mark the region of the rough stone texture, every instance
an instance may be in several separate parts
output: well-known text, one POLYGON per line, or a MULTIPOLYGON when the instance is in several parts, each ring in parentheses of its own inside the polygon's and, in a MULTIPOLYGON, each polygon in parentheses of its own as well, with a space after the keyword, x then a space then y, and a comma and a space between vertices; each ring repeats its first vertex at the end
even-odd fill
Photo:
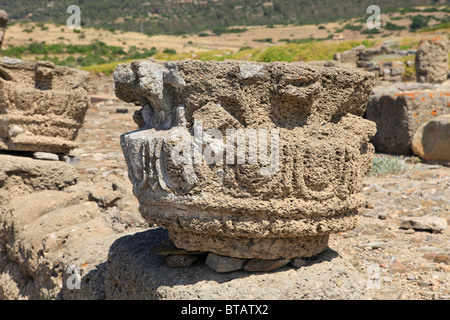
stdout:
MULTIPOLYGON (((368 267, 379 266, 379 288, 368 289, 375 299, 404 300, 450 300, 450 266, 442 262, 449 258, 449 249, 450 227, 440 233, 433 233, 399 228, 402 219, 408 216, 437 216, 448 219, 450 208, 450 168, 426 162, 418 162, 417 157, 401 156, 388 156, 389 158, 400 159, 407 165, 407 170, 400 175, 370 176, 365 179, 364 196, 369 202, 366 207, 360 209, 359 225, 353 230, 330 236, 329 246, 359 271, 360 275, 368 280, 373 276, 368 267), (397 265, 406 270, 406 273, 392 272, 397 265), (376 249, 367 244, 384 242, 383 246, 375 245, 376 249), (387 216, 385 220, 378 219, 380 214, 387 216)), ((91 250, 79 250, 70 263, 79 266, 82 274, 81 290, 69 290, 64 286, 65 282, 60 283, 64 292, 60 297, 66 299, 105 299, 105 276, 108 264, 106 259, 112 242, 116 239, 148 230, 148 226, 143 223, 139 213, 137 200, 131 193, 131 184, 126 173, 126 164, 117 139, 124 127, 131 128, 135 125, 130 114, 103 113, 100 107, 94 106, 88 110, 84 125, 77 139, 80 146, 76 151, 81 161, 76 167, 80 174, 78 181, 83 185, 81 190, 88 197, 86 190, 92 183, 103 186, 108 189, 123 190, 123 198, 116 202, 113 208, 101 209, 101 213, 108 221, 112 221, 111 238, 88 241, 90 233, 84 233, 83 246, 88 246, 92 243, 91 250), (102 176, 106 176, 111 185, 106 184, 102 176), (83 267, 87 257, 91 262, 83 267)), ((10 261, 0 245, 0 299, 18 299, 30 297, 23 292, 34 292, 34 280, 23 276, 17 263, 10 261), (21 290, 22 296, 11 295, 6 297, 1 295, 2 290, 12 294, 21 290)), ((98 87, 95 92, 105 92, 110 94, 114 87, 111 79, 103 77, 97 80, 98 87)), ((149 244, 141 244, 142 255, 148 254, 149 244)), ((49 272, 38 275, 47 278, 54 277, 56 274, 49 272)), ((124 285, 130 287, 130 283, 116 283, 118 291, 124 285)), ((210 287, 219 285, 216 281, 208 281, 210 287)), ((302 264, 307 264, 313 258, 305 258, 302 264)), ((75 241, 71 241, 70 246, 79 247, 75 241)), ((36 200, 36 204, 48 201, 44 198, 42 201, 36 200)), ((46 298, 42 289, 42 295, 33 297, 46 298)), ((161 262, 165 264, 164 256, 160 256, 161 262)), ((272 293, 278 283, 273 283, 272 293)), ((293 285, 290 290, 299 291, 293 285)), ((340 284, 339 278, 335 280, 336 285, 340 284)), ((269 275, 279 274, 284 269, 269 275)), ((58 191, 62 195, 66 191, 58 191)), ((229 297, 233 299, 231 291, 229 297)))
POLYGON ((413 228, 411 229, 426 231, 436 232, 440 232, 444 231, 447 227, 447 221, 445 218, 428 216, 422 217, 409 217, 404 219, 401 223, 401 228, 408 229, 413 228))
POLYGON ((6 28, 7 26, 8 21, 9 19, 7 14, 6 11, 2 10, 0 10, 0 28, 6 28))
POLYGON ((2 47, 3 39, 4 39, 5 31, 7 26, 8 20, 9 19, 7 14, 4 10, 0 10, 0 48, 2 47))
MULTIPOLYGON (((140 212, 150 222, 168 229, 176 246, 193 251, 205 251, 232 257, 271 259, 313 256, 326 249, 329 234, 355 228, 358 219, 356 210, 365 203, 359 192, 363 178, 372 165, 373 146, 367 142, 376 133, 373 122, 361 119, 375 78, 372 74, 344 68, 323 68, 300 64, 276 63, 270 64, 243 62, 205 62, 185 60, 165 63, 142 61, 119 65, 115 71, 116 95, 127 102, 139 102, 144 108, 135 116, 143 127, 139 130, 122 135, 121 141, 135 195, 140 200, 140 212), (182 146, 188 147, 200 121, 204 131, 215 128, 225 135, 226 129, 256 129, 279 130, 279 152, 272 152, 272 157, 279 157, 279 169, 270 174, 270 167, 260 164, 229 164, 186 161, 177 165, 171 155, 182 136, 188 142, 182 146)), ((202 150, 215 147, 206 135, 202 142, 195 141, 202 150)))
POLYGON ((328 250, 310 261, 310 265, 299 269, 287 267, 271 273, 250 273, 244 270, 219 274, 205 265, 200 265, 181 269, 168 267, 161 255, 149 254, 147 248, 163 241, 167 238, 167 232, 159 228, 120 238, 111 246, 107 264, 107 270, 105 276, 105 295, 107 299, 118 300, 189 300, 285 300, 366 299, 370 298, 366 290, 366 281, 352 265, 338 256, 336 252, 328 250))
POLYGON ((447 114, 436 117, 421 125, 413 136, 411 145, 413 153, 426 160, 450 161, 450 114, 447 114))
POLYGON ((285 266, 291 262, 291 260, 289 259, 266 260, 256 259, 252 259, 245 265, 244 270, 255 272, 268 272, 273 271, 285 266))
POLYGON ((377 132, 375 136, 371 141, 378 152, 394 154, 412 154, 411 146, 412 138, 415 133, 421 124, 425 123, 437 116, 450 113, 450 87, 445 85, 436 85, 412 83, 408 84, 397 84, 385 87, 378 87, 374 89, 367 106, 365 117, 370 120, 375 122, 377 126, 377 132))
POLYGON ((74 141, 83 123, 86 111, 89 107, 90 101, 87 92, 87 85, 89 78, 88 72, 57 66, 49 62, 39 62, 35 63, 19 61, 14 62, 3 59, 0 63, 0 149, 27 151, 37 151, 59 153, 67 153, 76 146, 74 141))
POLYGON ((78 174, 72 166, 64 162, 38 160, 30 158, 0 154, 0 214, 3 212, 7 201, 24 194, 34 192, 46 190, 61 190, 75 184, 77 180, 78 174))
POLYGON ((308 263, 307 259, 300 258, 296 258, 294 259, 293 259, 291 263, 292 265, 293 266, 297 268, 303 267, 307 265, 308 263))
POLYGON ((438 36, 430 39, 424 39, 420 42, 415 56, 416 76, 418 82, 442 83, 447 80, 449 59, 448 55, 449 47, 449 42, 446 34, 442 37, 438 36))
POLYGON ((57 154, 45 152, 36 152, 34 153, 33 154, 33 158, 41 160, 58 161, 59 161, 59 157, 57 154))
POLYGON ((199 256, 197 255, 188 255, 182 254, 184 255, 180 255, 176 254, 178 255, 171 255, 166 257, 166 261, 168 266, 171 267, 179 268, 183 268, 191 266, 195 261, 199 260, 199 256))
MULTIPOLYGON (((131 190, 121 189, 118 180, 111 174, 94 184, 90 182, 76 182, 78 175, 73 167, 63 162, 45 161, 22 157, 7 156, 1 155, 0 160, 2 183, 0 187, 1 202, 0 211, 0 300, 31 299, 105 299, 104 280, 105 264, 110 245, 119 237, 148 227, 141 217, 132 213, 127 213, 127 205, 118 201, 108 205, 91 194, 113 194, 115 198, 120 189, 120 199, 131 196, 131 190), (75 267, 82 281, 80 290, 72 289, 67 284, 73 274, 69 272, 69 267, 75 267)), ((132 211, 138 211, 136 203, 132 211)))
POLYGON ((243 268, 246 262, 246 259, 233 258, 224 256, 217 255, 213 253, 209 253, 206 260, 205 264, 207 265, 215 271, 221 273, 234 271, 239 270, 243 268))

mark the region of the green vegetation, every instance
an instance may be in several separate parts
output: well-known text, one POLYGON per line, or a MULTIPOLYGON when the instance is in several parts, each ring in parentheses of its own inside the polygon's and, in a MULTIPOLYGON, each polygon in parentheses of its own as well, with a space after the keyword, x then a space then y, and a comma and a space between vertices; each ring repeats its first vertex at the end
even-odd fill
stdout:
MULTIPOLYGON (((154 59, 171 61, 187 59, 193 59, 205 61, 209 60, 220 61, 227 59, 266 62, 271 62, 282 61, 286 62, 301 61, 324 60, 332 60, 334 52, 343 52, 359 45, 363 44, 367 47, 371 47, 376 44, 376 41, 352 41, 330 42, 315 41, 307 43, 297 44, 294 43, 266 48, 259 48, 243 47, 235 53, 224 52, 219 50, 192 53, 187 53, 171 54, 174 52, 166 53, 160 53, 154 54, 154 59)), ((82 67, 81 69, 97 73, 101 72, 107 74, 111 73, 119 62, 115 61, 102 64, 86 66, 82 67)), ((138 58, 130 58, 128 54, 122 62, 129 62, 138 58)), ((76 59, 72 58, 71 62, 76 63, 76 59)))
POLYGON ((265 48, 242 48, 237 52, 233 54, 225 54, 221 51, 212 51, 192 53, 178 54, 174 55, 156 54, 154 58, 160 60, 179 60, 186 59, 209 60, 214 60, 221 61, 225 59, 244 60, 266 62, 285 61, 283 62, 324 60, 332 60, 335 52, 343 52, 359 45, 363 44, 367 47, 371 47, 376 44, 376 41, 370 41, 365 40, 361 41, 350 41, 332 42, 314 41, 306 43, 293 43, 265 48))
POLYGON ((384 156, 379 158, 378 157, 374 158, 373 164, 370 173, 370 175, 375 177, 388 175, 393 174, 399 174, 404 172, 407 168, 405 162, 397 158, 393 157, 388 157, 384 156))
POLYGON ((139 59, 144 59, 155 55, 157 52, 156 48, 146 49, 139 49, 134 46, 130 48, 127 53, 122 47, 114 46, 109 46, 100 41, 94 41, 86 45, 76 45, 60 43, 50 45, 43 42, 33 42, 26 46, 10 47, 4 50, 0 50, 0 55, 3 55, 17 58, 21 58, 29 56, 33 56, 38 60, 47 60, 57 64, 72 67, 83 67, 95 65, 107 64, 112 62, 139 59))
POLYGON ((406 28, 407 27, 401 26, 399 26, 393 23, 389 22, 388 21, 384 27, 386 30, 393 31, 405 30, 406 28))
POLYGON ((176 50, 175 49, 167 48, 163 50, 164 55, 165 54, 174 55, 176 54, 176 50))
POLYGON ((273 43, 273 39, 271 38, 265 38, 261 39, 254 39, 253 41, 257 42, 268 43, 273 43))
POLYGON ((412 48, 416 48, 418 45, 420 40, 408 38, 402 38, 394 48, 396 48, 400 50, 408 50, 412 48))
POLYGON ((342 52, 348 50, 361 44, 364 44, 367 48, 372 46, 377 42, 373 41, 353 41, 331 42, 313 41, 313 42, 297 44, 295 43, 285 44, 287 45, 269 47, 264 51, 259 50, 254 52, 251 59, 255 61, 265 62, 286 61, 286 62, 301 61, 326 60, 332 60, 335 52, 342 52))
POLYGON ((345 30, 360 31, 363 29, 363 25, 356 25, 349 23, 343 27, 335 31, 338 33, 340 33, 345 30))
POLYGON ((220 35, 226 33, 243 33, 249 30, 245 28, 230 28, 230 29, 223 27, 214 27, 213 30, 212 30, 215 35, 220 35))
POLYGON ((427 32, 428 31, 434 31, 444 29, 450 29, 450 15, 449 15, 441 19, 439 23, 431 27, 426 27, 419 31, 427 32))
POLYGON ((422 29, 421 31, 424 32, 434 31, 442 29, 450 29, 450 22, 442 22, 444 23, 440 23, 432 27, 422 29))
POLYGON ((373 28, 375 29, 363 29, 365 30, 361 31, 361 34, 367 34, 371 35, 373 34, 377 34, 381 33, 379 29, 373 28))
MULTIPOLYGON (((140 32, 142 21, 145 33, 183 35, 184 33, 195 34, 209 30, 213 26, 229 30, 233 26, 246 26, 257 25, 266 26, 294 24, 298 25, 315 24, 352 18, 367 19, 366 10, 368 5, 367 1, 347 0, 344 5, 341 1, 319 0, 313 3, 309 0, 275 0, 270 2, 266 0, 229 0, 215 1, 211 0, 186 2, 180 1, 154 0, 150 1, 138 0, 95 0, 80 0, 75 3, 81 8, 82 15, 81 26, 116 30, 135 31, 140 32)), ((33 22, 46 22, 51 21, 56 24, 64 24, 69 16, 66 12, 68 6, 74 4, 72 0, 52 1, 52 6, 46 6, 42 1, 28 0, 3 0, 2 9, 6 10, 11 20, 24 21, 29 19, 33 22)), ((448 12, 448 6, 437 6, 424 10, 413 8, 417 6, 430 5, 436 4, 434 0, 378 0, 375 4, 379 5, 383 12, 398 12, 400 7, 402 13, 413 12, 448 12)))
POLYGON ((430 16, 426 16, 419 15, 411 17, 411 20, 412 22, 409 27, 411 31, 416 31, 423 28, 427 27, 429 22, 431 18, 430 16))

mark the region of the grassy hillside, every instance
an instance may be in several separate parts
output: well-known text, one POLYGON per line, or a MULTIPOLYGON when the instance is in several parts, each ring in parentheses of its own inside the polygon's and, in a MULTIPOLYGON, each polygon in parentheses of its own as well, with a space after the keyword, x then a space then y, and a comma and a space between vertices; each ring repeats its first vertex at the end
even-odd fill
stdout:
MULTIPOLYGON (((80 0, 75 2, 81 9, 81 22, 83 26, 107 29, 119 29, 127 31, 141 31, 141 25, 145 34, 175 34, 196 33, 209 29, 225 27, 236 25, 244 26, 255 25, 294 24, 300 25, 320 23, 355 17, 365 17, 367 7, 374 4, 379 5, 383 13, 402 8, 410 8, 421 5, 428 5, 443 2, 439 0, 399 0, 395 1, 385 0, 348 0, 344 2, 331 0, 231 0, 97 0, 80 0)), ((65 11, 68 6, 74 4, 73 0, 46 1, 24 0, 2 0, 1 5, 2 9, 6 10, 13 20, 41 22, 50 22, 58 24, 64 24, 69 16, 65 11)))
POLYGON ((421 38, 439 34, 450 34, 449 6, 437 6, 400 8, 394 11, 383 13, 381 29, 367 30, 366 16, 325 23, 298 26, 294 24, 286 25, 275 25, 220 27, 216 26, 197 34, 181 35, 147 35, 142 33, 84 27, 80 30, 72 30, 63 25, 20 21, 9 25, 0 55, 18 58, 31 61, 42 60, 51 61, 59 65, 80 68, 94 72, 110 73, 119 62, 152 57, 161 60, 195 59, 202 60, 214 60, 237 59, 262 62, 285 61, 289 62, 296 61, 331 60, 335 52, 342 52, 360 44, 367 47, 385 44, 393 48, 403 50, 417 47, 421 38), (335 33, 343 34, 345 41, 331 40, 335 33))

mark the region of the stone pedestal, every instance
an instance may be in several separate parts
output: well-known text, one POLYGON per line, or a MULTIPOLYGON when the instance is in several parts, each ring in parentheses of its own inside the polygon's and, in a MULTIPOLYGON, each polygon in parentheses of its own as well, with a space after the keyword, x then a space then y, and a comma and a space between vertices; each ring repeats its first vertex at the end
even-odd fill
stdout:
POLYGON ((141 214, 149 221, 167 229, 176 246, 191 251, 204 251, 237 258, 275 259, 314 256, 326 249, 329 235, 355 228, 358 221, 357 211, 365 202, 360 192, 363 178, 371 166, 374 149, 369 140, 375 133, 375 124, 362 118, 374 81, 373 74, 349 69, 327 68, 285 63, 213 62, 185 61, 161 63, 146 60, 120 65, 115 69, 116 95, 127 102, 138 102, 143 107, 134 117, 142 129, 121 135, 121 141, 135 195, 139 200, 141 214))
MULTIPOLYGON (((166 232, 160 229, 152 229, 147 231, 134 234, 117 239, 110 248, 104 282, 105 294, 107 300, 254 300, 371 300, 371 293, 367 286, 369 280, 362 274, 349 262, 340 257, 338 253, 329 249, 314 257, 306 259, 304 264, 300 268, 288 265, 274 272, 265 272, 251 273, 245 270, 234 271, 225 273, 218 273, 200 262, 190 268, 174 268, 168 267, 163 258, 156 254, 149 254, 147 248, 163 241, 167 237, 166 232)), ((91 283, 83 284, 82 288, 88 287, 91 283)))

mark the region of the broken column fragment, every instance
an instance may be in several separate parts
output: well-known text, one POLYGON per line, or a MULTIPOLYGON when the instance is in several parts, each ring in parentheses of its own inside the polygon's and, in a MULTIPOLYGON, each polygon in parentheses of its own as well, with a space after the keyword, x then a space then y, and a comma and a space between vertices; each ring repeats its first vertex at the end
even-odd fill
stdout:
POLYGON ((358 223, 357 209, 365 203, 361 193, 362 180, 371 167, 374 149, 369 141, 376 131, 375 124, 362 118, 374 81, 374 74, 343 68, 323 68, 299 64, 277 63, 256 63, 237 61, 218 62, 182 61, 165 63, 144 60, 120 65, 115 69, 116 96, 127 102, 137 102, 143 107, 134 117, 141 129, 121 135, 121 142, 134 192, 140 203, 140 212, 148 221, 168 229, 170 237, 177 247, 192 251, 211 252, 220 255, 241 258, 275 259, 314 256, 326 249, 330 234, 353 229, 358 223))
POLYGON ((420 44, 419 44, 415 58, 416 76, 418 82, 441 83, 447 80, 448 72, 449 58, 448 54, 449 48, 449 42, 446 35, 441 37, 439 36, 432 38, 421 40, 420 44))
POLYGON ((0 150, 29 151, 38 151, 68 154, 77 145, 73 142, 83 124, 85 115, 90 103, 87 88, 89 73, 65 67, 57 66, 50 62, 43 61, 35 63, 12 59, 3 58, 0 62, 0 150))

